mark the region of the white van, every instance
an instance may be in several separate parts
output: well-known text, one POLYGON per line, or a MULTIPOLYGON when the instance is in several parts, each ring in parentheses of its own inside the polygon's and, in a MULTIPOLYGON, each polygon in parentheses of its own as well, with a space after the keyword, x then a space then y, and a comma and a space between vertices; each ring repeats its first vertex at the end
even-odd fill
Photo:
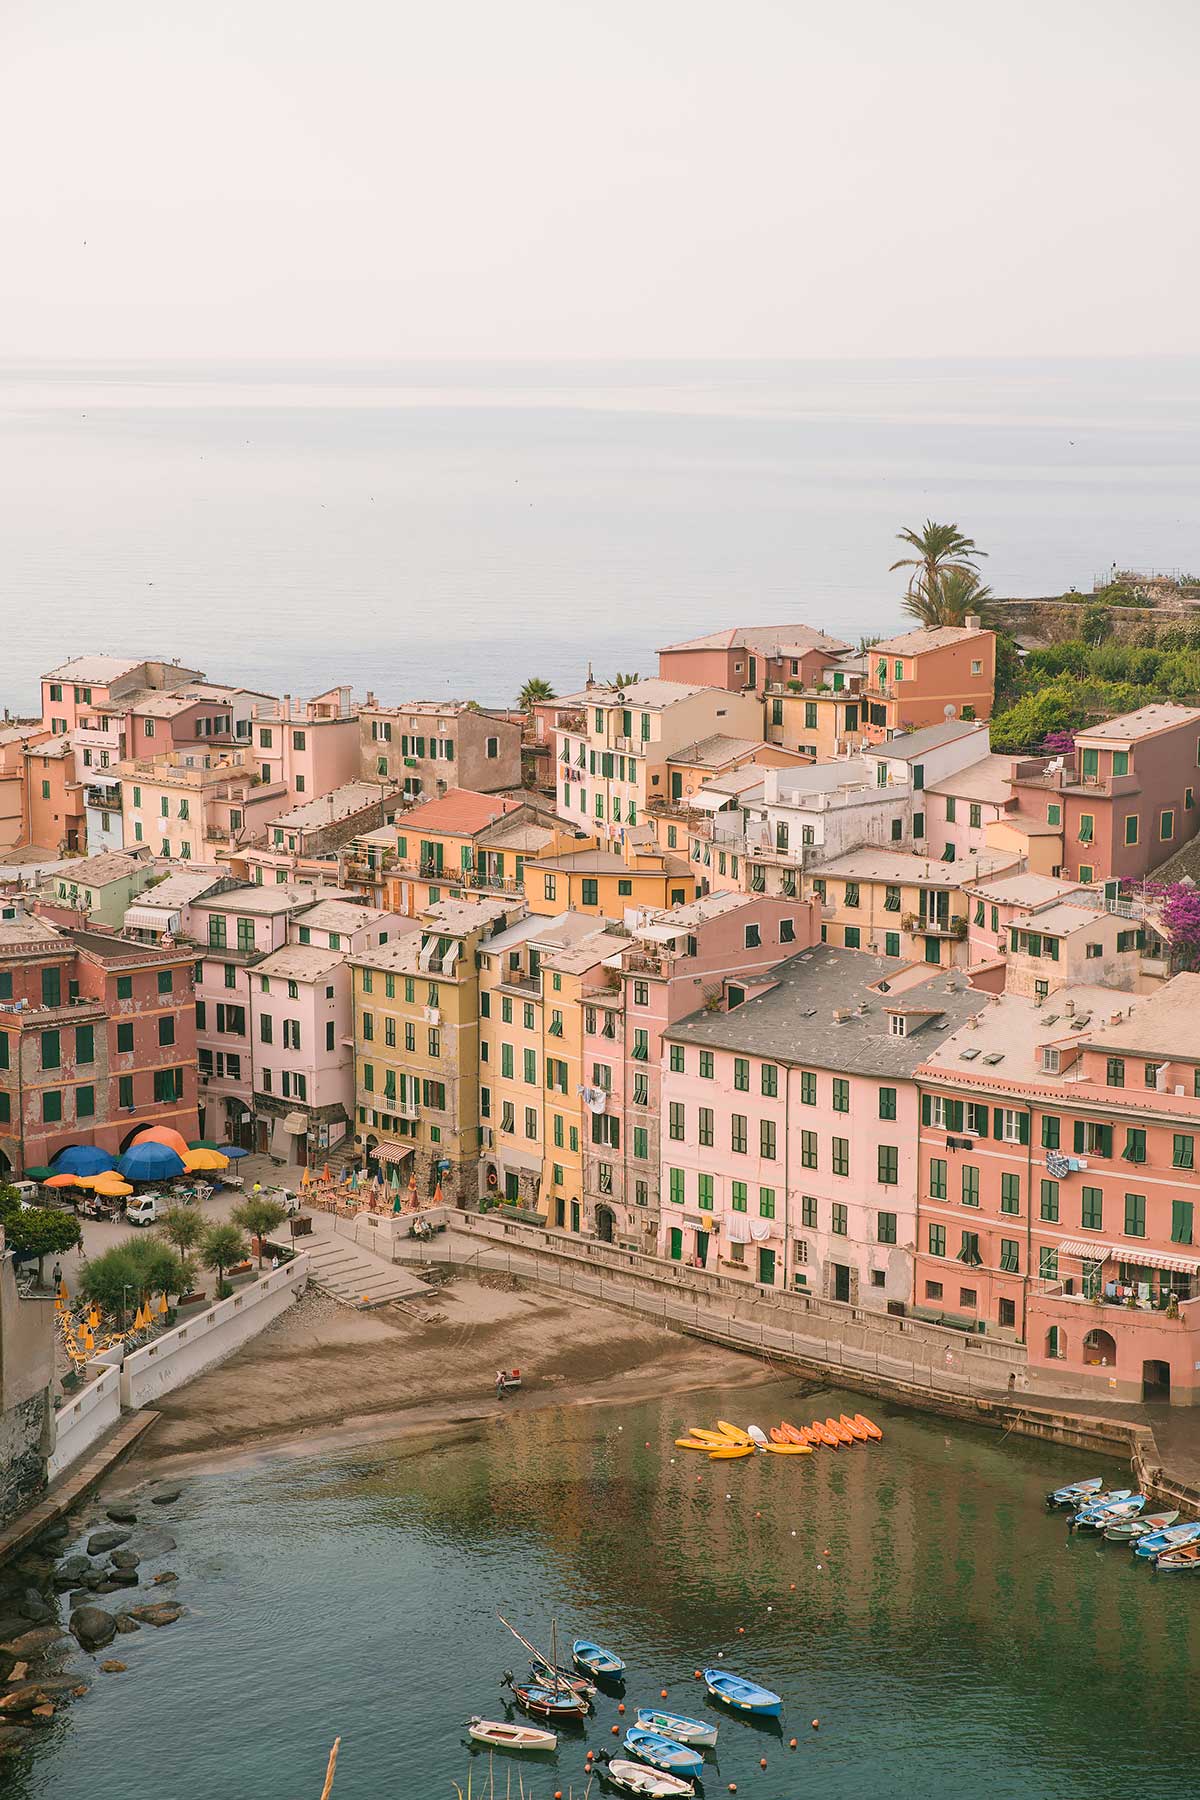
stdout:
POLYGON ((31 1180, 22 1179, 10 1184, 18 1191, 22 1207, 26 1209, 35 1208, 42 1204, 38 1184, 31 1180))
POLYGON ((130 1200, 126 1208, 126 1222, 134 1226, 148 1226, 156 1223, 160 1215, 160 1209, 163 1203, 159 1195, 145 1195, 130 1200))

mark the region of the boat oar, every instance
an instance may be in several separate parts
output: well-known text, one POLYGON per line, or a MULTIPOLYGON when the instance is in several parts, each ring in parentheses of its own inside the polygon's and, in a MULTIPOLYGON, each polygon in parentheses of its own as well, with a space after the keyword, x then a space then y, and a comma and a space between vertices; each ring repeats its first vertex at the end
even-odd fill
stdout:
POLYGON ((340 1743, 340 1735, 334 1741, 329 1756, 324 1783, 319 1800, 328 1800, 332 1789, 340 1743))

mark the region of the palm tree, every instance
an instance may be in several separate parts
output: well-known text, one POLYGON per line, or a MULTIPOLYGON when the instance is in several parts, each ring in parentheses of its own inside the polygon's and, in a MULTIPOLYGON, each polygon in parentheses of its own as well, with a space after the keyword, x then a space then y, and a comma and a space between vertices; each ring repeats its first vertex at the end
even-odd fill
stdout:
POLYGON ((961 627, 968 616, 977 615, 983 623, 987 623, 988 602, 992 599, 992 591, 973 570, 946 567, 931 591, 926 588, 923 581, 917 589, 911 586, 904 603, 904 611, 925 627, 954 626, 961 627))
POLYGON ((959 532, 956 524, 943 525, 927 520, 921 532, 906 528, 897 534, 900 541, 910 546, 917 554, 900 559, 890 566, 890 572, 906 568, 911 571, 907 591, 910 598, 921 593, 931 600, 948 573, 974 574, 974 562, 987 553, 979 551, 974 541, 959 532))
POLYGON ((640 672, 631 672, 627 673, 617 673, 607 685, 615 690, 623 690, 635 685, 640 679, 640 672))
POLYGON ((519 693, 517 704, 519 709, 527 713, 531 712, 535 705, 555 699, 556 695, 550 683, 542 678, 535 677, 527 679, 519 693))

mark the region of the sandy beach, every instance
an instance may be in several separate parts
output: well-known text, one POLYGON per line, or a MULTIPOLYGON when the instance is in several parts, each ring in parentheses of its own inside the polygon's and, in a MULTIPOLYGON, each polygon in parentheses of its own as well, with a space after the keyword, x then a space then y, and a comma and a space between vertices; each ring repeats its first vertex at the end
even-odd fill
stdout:
POLYGON ((458 1279, 435 1291, 422 1316, 390 1307, 360 1313, 310 1289, 289 1312, 233 1357, 156 1405, 161 1419, 126 1472, 136 1479, 151 1468, 198 1466, 236 1454, 283 1452, 413 1432, 463 1432, 507 1412, 563 1405, 610 1403, 715 1386, 753 1385, 774 1377, 754 1359, 683 1337, 613 1310, 518 1288, 506 1275, 474 1280, 458 1279), (523 1390, 501 1402, 494 1395, 494 1374, 499 1365, 522 1370, 523 1390))

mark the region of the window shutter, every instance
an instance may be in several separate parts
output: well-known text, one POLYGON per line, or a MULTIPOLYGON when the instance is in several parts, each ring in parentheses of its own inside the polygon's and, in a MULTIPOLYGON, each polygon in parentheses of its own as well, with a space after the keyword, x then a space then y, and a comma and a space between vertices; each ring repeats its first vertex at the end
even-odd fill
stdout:
POLYGON ((1111 1157, 1113 1142, 1113 1128, 1109 1125, 1101 1126, 1101 1154, 1105 1157, 1111 1157))
POLYGON ((988 1110, 986 1104, 981 1104, 976 1107, 978 1126, 978 1135, 982 1138, 987 1138, 989 1129, 988 1110))
POLYGON ((993 1110, 993 1135, 998 1140, 1002 1140, 1003 1136, 1003 1109, 996 1106, 993 1110))
POLYGON ((1084 1151, 1084 1134, 1085 1130, 1084 1121, 1076 1120, 1073 1127, 1073 1146, 1076 1153, 1084 1151))
POLYGON ((1022 1145, 1028 1145, 1030 1141, 1030 1119, 1028 1114, 1023 1113, 1019 1115, 1019 1140, 1022 1145))
POLYGON ((963 1131, 964 1115, 964 1103, 960 1100, 953 1100, 948 1107, 951 1127, 954 1132, 959 1132, 963 1131))
POLYGON ((921 1099, 921 1115, 923 1124, 928 1125, 932 1124, 932 1098, 928 1093, 924 1093, 921 1099))

